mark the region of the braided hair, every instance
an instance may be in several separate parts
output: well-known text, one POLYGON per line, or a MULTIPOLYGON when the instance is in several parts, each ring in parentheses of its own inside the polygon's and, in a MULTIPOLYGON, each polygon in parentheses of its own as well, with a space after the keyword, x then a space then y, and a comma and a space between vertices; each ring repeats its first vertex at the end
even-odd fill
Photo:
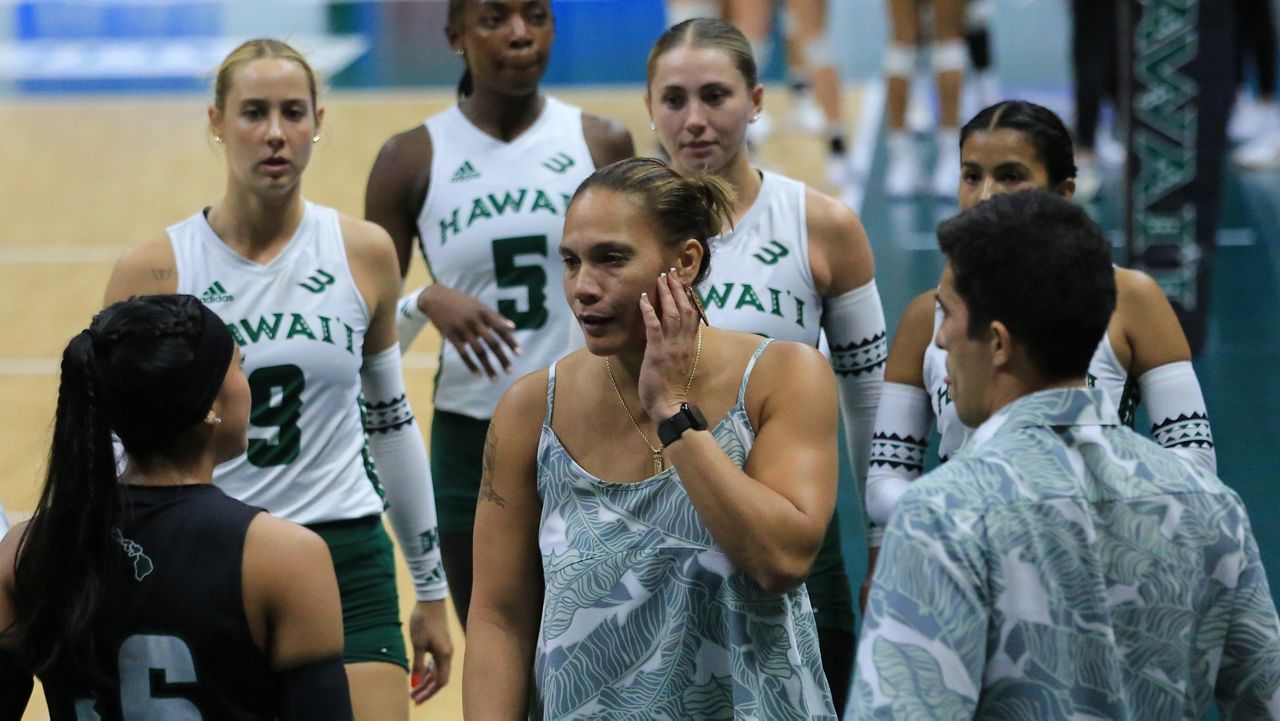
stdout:
POLYGON ((102 624, 95 622, 124 565, 122 548, 112 535, 121 523, 122 507, 111 431, 129 429, 121 435, 127 451, 137 458, 172 453, 177 439, 192 428, 190 422, 178 422, 166 405, 174 391, 175 369, 188 368, 195 356, 207 316, 198 300, 190 296, 163 295, 139 297, 111 305, 96 315, 90 327, 73 338, 62 353, 60 385, 45 483, 36 509, 20 541, 14 586, 15 621, 11 629, 17 632, 25 665, 38 676, 57 668, 68 672, 64 682, 77 685, 103 677, 104 660, 115 650, 103 648, 102 624))

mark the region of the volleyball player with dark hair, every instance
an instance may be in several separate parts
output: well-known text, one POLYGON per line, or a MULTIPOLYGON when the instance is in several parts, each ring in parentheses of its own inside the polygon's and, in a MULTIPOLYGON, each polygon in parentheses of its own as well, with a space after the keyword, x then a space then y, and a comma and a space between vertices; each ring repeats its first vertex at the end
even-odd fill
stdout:
POLYGON ((407 272, 416 241, 434 281, 400 299, 398 317, 400 344, 405 349, 429 321, 443 338, 434 398, 430 458, 441 525, 441 549, 456 611, 465 630, 472 578, 472 533, 486 428, 502 391, 523 374, 547 366, 571 349, 572 316, 556 287, 562 269, 556 254, 569 196, 595 168, 634 154, 631 136, 619 123, 586 114, 539 89, 554 39, 554 20, 548 0, 449 0, 446 39, 465 65, 457 104, 386 141, 371 172, 366 193, 366 218, 384 227, 396 245, 402 278, 407 272))
POLYGON ((91 718, 116 721, 145 718, 328 719, 347 721, 353 717, 342 662, 342 622, 337 584, 328 551, 317 534, 232 499, 212 484, 214 467, 245 452, 251 392, 228 326, 192 296, 161 295, 136 298, 109 306, 65 348, 46 483, 33 518, 15 527, 0 544, 0 690, 0 715, 7 719, 20 716, 32 673, 40 678, 53 721, 91 718), (126 473, 117 480, 111 433, 118 435, 131 460, 126 473))

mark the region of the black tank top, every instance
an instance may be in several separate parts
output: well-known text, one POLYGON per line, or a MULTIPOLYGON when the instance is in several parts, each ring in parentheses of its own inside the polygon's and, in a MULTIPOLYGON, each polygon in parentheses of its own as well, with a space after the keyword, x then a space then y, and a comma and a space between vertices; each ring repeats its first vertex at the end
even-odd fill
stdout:
POLYGON ((274 718, 274 686, 268 658, 253 644, 241 594, 243 553, 247 527, 260 510, 230 498, 211 484, 174 487, 124 487, 124 525, 116 539, 126 551, 124 579, 100 616, 112 648, 106 669, 119 685, 96 684, 83 678, 71 681, 56 670, 42 679, 52 721, 128 721, 265 720, 274 718))

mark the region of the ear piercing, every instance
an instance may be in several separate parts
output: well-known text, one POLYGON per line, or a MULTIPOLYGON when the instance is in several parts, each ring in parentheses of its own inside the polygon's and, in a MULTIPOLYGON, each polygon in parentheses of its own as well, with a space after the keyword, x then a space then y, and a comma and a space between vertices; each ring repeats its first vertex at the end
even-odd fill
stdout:
POLYGON ((313 144, 319 142, 321 137, 317 132, 317 134, 313 136, 311 140, 312 140, 313 144))
POLYGON ((224 139, 220 136, 215 134, 211 136, 213 137, 212 138, 215 143, 222 144, 224 139))
POLYGON ((206 416, 205 421, 207 423, 214 425, 220 424, 222 421, 221 416, 216 415, 211 409, 206 416))
POLYGON ((760 113, 755 113, 751 118, 749 122, 754 123, 758 121, 760 117, 760 113))
POLYGON ((456 49, 455 54, 459 56, 463 56, 464 54, 464 50, 462 49, 456 49))
POLYGON ((654 132, 656 132, 656 124, 651 122, 649 125, 649 129, 654 132))

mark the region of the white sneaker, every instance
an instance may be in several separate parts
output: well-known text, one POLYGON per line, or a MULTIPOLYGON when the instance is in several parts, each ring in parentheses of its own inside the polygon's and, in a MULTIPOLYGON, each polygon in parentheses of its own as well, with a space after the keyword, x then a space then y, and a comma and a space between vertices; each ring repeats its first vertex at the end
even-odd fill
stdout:
POLYGON ((1232 159, 1235 164, 1247 170, 1272 170, 1280 168, 1280 129, 1274 129, 1269 132, 1237 147, 1232 154, 1232 159))
POLYGON ((793 92, 791 97, 792 101, 789 116, 789 124, 797 131, 808 134, 819 134, 826 126, 826 120, 812 90, 803 92, 793 92))
POLYGON ((885 179, 884 189, 886 196, 897 199, 908 198, 918 193, 920 184, 920 170, 914 138, 904 132, 891 132, 888 141, 888 167, 885 179))
POLYGON ((1228 126, 1228 136, 1234 142, 1246 142, 1260 137, 1280 128, 1280 108, 1274 100, 1262 102, 1250 97, 1241 97, 1234 107, 1228 126))
POLYGON ((826 162, 825 173, 827 184, 835 189, 842 189, 855 181, 851 159, 848 154, 842 154, 828 153, 826 162))
POLYGON ((1077 154, 1076 162, 1077 172, 1075 179, 1075 192, 1072 200, 1077 204, 1082 206, 1087 205, 1097 197, 1103 183, 1103 177, 1098 165, 1097 159, 1083 154, 1077 154))
POLYGON ((918 73, 913 77, 908 98, 906 121, 906 126, 912 133, 921 134, 930 134, 936 127, 936 121, 933 110, 930 89, 933 85, 933 80, 929 75, 918 73))
POLYGON ((937 134, 938 148, 931 183, 931 193, 938 199, 953 199, 957 196, 959 188, 961 159, 958 139, 959 133, 957 129, 940 129, 937 134))

